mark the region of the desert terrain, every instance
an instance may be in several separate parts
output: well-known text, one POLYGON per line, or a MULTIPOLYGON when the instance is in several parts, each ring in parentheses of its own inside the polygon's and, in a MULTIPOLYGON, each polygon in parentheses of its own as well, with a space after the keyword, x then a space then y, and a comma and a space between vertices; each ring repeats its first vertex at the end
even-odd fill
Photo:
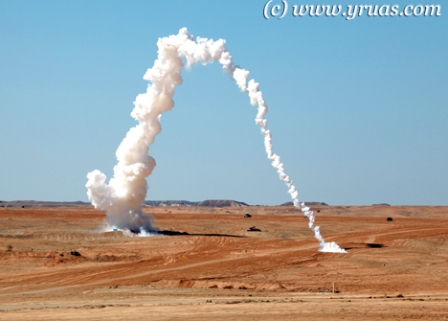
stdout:
POLYGON ((151 236, 141 237, 119 231, 105 229, 105 214, 89 206, 24 208, 0 208, 0 320, 249 320, 448 320, 448 207, 398 206, 325 206, 313 206, 318 224, 326 241, 334 241, 347 250, 347 254, 317 252, 319 244, 308 227, 308 221, 301 212, 289 206, 243 206, 221 207, 191 206, 153 206, 144 208, 145 213, 154 215, 154 224, 162 233, 151 236))

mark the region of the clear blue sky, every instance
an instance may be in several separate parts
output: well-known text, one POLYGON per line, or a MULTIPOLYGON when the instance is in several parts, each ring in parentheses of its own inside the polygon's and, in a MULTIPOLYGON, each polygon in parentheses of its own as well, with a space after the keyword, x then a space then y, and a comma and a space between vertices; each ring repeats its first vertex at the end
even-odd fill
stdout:
MULTIPOLYGON (((224 38, 236 64, 251 71, 250 78, 257 80, 269 107, 268 124, 273 133, 274 151, 281 156, 287 173, 293 178, 301 200, 350 205, 380 203, 419 205, 448 205, 448 4, 441 1, 442 17, 358 17, 348 22, 344 17, 295 18, 289 14, 281 19, 263 17, 264 1, 11 1, 0 0, 0 200, 28 199, 62 201, 87 200, 85 184, 87 172, 98 169, 110 176, 116 163, 115 152, 127 131, 137 123, 130 115, 136 95, 145 91, 147 83, 141 78, 157 57, 156 39, 173 34, 185 26, 195 36, 217 39, 224 38)), ((162 117, 163 130, 150 150, 158 165, 148 179, 149 189, 147 199, 185 199, 190 200, 233 199, 255 204, 279 204, 290 200, 285 187, 266 158, 262 137, 254 121, 256 111, 246 96, 216 63, 206 66, 198 65, 183 73, 184 83, 176 89, 174 109, 162 117)), ((347 1, 326 1, 318 4, 347 4, 347 1)), ((406 5, 411 2, 395 0, 392 4, 406 5)), ((303 1, 287 1, 290 7, 303 1)))

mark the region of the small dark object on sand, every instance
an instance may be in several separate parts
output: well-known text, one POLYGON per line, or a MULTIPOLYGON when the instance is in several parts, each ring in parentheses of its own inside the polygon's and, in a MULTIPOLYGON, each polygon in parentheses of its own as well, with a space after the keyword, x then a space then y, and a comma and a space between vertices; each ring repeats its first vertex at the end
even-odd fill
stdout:
POLYGON ((75 250, 71 250, 70 253, 70 254, 74 256, 79 256, 77 257, 81 256, 81 254, 75 250))

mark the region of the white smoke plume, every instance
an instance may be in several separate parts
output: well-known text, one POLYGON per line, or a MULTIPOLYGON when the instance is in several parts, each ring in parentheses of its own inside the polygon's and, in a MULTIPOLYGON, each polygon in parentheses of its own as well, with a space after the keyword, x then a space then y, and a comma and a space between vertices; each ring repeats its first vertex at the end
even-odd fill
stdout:
POLYGON ((146 197, 147 187, 146 177, 150 175, 156 164, 154 159, 148 155, 149 147, 154 141, 156 135, 161 132, 160 120, 162 113, 172 109, 174 105, 173 96, 176 85, 182 84, 181 71, 184 66, 183 57, 187 68, 196 63, 206 64, 218 61, 226 72, 232 75, 241 91, 248 93, 251 105, 259 107, 255 120, 264 138, 264 143, 267 156, 273 166, 277 171, 280 178, 287 186, 295 207, 301 210, 309 220, 309 228, 313 230, 315 237, 320 243, 319 251, 332 252, 346 252, 333 242, 327 243, 321 235, 319 226, 314 226, 314 213, 305 204, 299 202, 298 193, 291 179, 284 171, 284 166, 277 155, 272 151, 271 133, 267 128, 267 122, 265 118, 268 108, 259 89, 259 84, 252 79, 247 81, 250 72, 233 65, 232 57, 225 47, 225 40, 221 39, 216 41, 198 37, 196 42, 185 27, 176 35, 158 39, 158 56, 152 68, 148 69, 143 78, 150 82, 146 92, 137 96, 131 116, 137 120, 139 124, 131 128, 117 150, 116 155, 119 163, 114 167, 114 177, 106 184, 106 176, 98 170, 93 171, 88 174, 87 191, 88 196, 95 208, 106 211, 106 217, 109 224, 121 229, 127 229, 138 232, 144 231, 149 232, 157 230, 152 225, 151 216, 142 214, 142 206, 146 197))

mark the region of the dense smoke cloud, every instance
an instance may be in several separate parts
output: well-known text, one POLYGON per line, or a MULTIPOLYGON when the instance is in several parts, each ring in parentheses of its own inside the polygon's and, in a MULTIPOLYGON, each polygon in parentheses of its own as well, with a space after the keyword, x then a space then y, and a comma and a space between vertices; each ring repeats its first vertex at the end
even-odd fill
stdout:
POLYGON ((291 179, 285 172, 279 156, 272 151, 271 133, 267 128, 267 122, 265 118, 268 108, 259 89, 259 84, 252 79, 247 81, 250 72, 233 65, 232 57, 225 47, 225 40, 220 39, 216 41, 198 37, 196 42, 184 27, 178 34, 159 39, 157 43, 158 49, 158 56, 152 68, 148 69, 143 78, 149 82, 146 93, 138 95, 135 100, 131 116, 139 122, 135 127, 131 128, 117 150, 116 154, 118 162, 114 169, 114 177, 106 184, 106 176, 98 170, 89 173, 87 182, 88 196, 95 208, 106 211, 108 223, 121 229, 127 229, 138 232, 143 231, 150 232, 155 230, 151 223, 151 216, 142 214, 142 206, 145 200, 147 189, 146 177, 150 175, 156 164, 154 159, 148 155, 150 145, 154 142, 155 136, 161 132, 160 118, 163 112, 170 110, 174 107, 173 98, 175 87, 182 83, 181 71, 184 67, 183 57, 187 68, 196 63, 206 64, 218 61, 226 72, 232 75, 241 91, 247 92, 250 99, 250 103, 258 108, 255 122, 259 127, 264 138, 264 143, 267 156, 280 178, 287 186, 295 207, 301 210, 309 220, 309 228, 313 230, 315 236, 320 242, 319 251, 345 252, 333 242, 327 244, 322 237, 318 226, 314 226, 314 214, 305 204, 299 202, 298 193, 291 179))

